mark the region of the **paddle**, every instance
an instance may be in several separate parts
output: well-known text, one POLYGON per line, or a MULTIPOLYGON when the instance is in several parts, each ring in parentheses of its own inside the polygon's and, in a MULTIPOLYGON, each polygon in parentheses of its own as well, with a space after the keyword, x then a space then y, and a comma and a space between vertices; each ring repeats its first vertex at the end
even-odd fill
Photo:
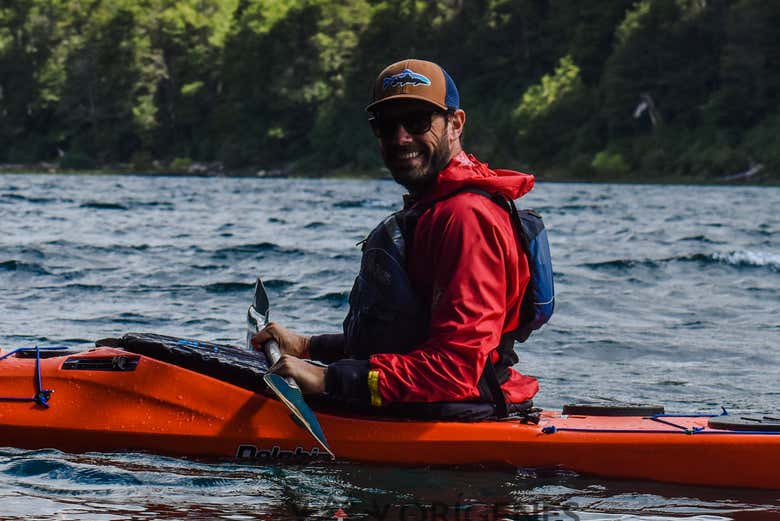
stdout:
MULTIPOLYGON (((277 374, 267 373, 263 378, 266 384, 289 409, 297 423, 306 429, 323 449, 333 458, 335 457, 327 442, 323 431, 312 409, 307 405, 299 388, 293 379, 289 377, 285 378, 277 374)), ((248 310, 247 317, 247 345, 251 348, 251 337, 269 323, 269 301, 262 282, 259 277, 256 282, 254 299, 248 310)), ((263 345, 270 366, 275 364, 282 355, 276 340, 270 340, 263 345)))

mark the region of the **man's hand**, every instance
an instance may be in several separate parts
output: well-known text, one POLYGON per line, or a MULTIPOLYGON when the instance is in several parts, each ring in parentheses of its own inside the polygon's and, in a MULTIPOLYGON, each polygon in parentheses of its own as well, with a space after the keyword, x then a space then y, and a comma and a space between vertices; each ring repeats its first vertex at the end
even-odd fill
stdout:
POLYGON ((320 394, 325 392, 325 376, 328 368, 319 366, 289 355, 282 355, 280 359, 268 371, 286 377, 288 376, 293 378, 300 388, 302 393, 307 394, 320 394))
POLYGON ((253 336, 251 340, 252 346, 258 351, 262 351, 265 343, 272 339, 276 341, 279 346, 281 353, 300 358, 310 358, 309 351, 310 337, 303 336, 293 332, 276 323, 271 322, 262 330, 253 336))

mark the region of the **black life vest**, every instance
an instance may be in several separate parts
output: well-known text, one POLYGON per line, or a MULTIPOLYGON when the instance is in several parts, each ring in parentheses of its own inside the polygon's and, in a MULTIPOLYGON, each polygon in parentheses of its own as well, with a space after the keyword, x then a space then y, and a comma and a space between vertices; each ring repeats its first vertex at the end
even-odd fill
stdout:
POLYGON ((422 302, 412 285, 407 272, 407 245, 411 244, 416 223, 422 213, 427 209, 412 208, 399 211, 389 216, 373 230, 363 242, 361 266, 349 297, 349 312, 343 323, 346 354, 356 359, 366 359, 373 354, 384 353, 406 353, 425 340, 428 335, 430 308, 422 302))

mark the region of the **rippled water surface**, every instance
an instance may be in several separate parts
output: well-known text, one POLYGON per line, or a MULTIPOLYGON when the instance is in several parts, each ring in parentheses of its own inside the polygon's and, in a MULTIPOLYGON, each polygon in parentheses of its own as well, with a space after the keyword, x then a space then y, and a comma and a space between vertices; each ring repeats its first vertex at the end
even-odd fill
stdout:
MULTIPOLYGON (((308 333, 336 332, 346 311, 348 292, 360 261, 356 244, 384 216, 399 207, 401 189, 389 181, 250 179, 104 176, 0 175, 0 344, 2 348, 54 343, 86 347, 99 338, 140 330, 240 344, 254 277, 262 276, 269 291, 273 319, 308 333)), ((659 403, 672 412, 718 412, 720 407, 752 413, 777 412, 780 402, 780 188, 745 187, 638 186, 541 183, 522 203, 542 211, 551 237, 559 302, 552 322, 519 349, 521 370, 539 377, 542 389, 535 402, 547 409, 582 400, 659 403)), ((230 462, 199 462, 138 454, 73 454, 0 448, 0 519, 329 519, 341 507, 353 519, 456 520, 531 519, 780 519, 780 491, 742 491, 596 479, 560 471, 392 468, 361 465, 252 466, 230 462)))

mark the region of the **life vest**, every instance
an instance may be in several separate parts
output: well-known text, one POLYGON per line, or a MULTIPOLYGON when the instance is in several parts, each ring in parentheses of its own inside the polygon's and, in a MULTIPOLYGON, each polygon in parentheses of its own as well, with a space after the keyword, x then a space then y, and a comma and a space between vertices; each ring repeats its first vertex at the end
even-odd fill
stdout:
POLYGON ((343 323, 346 354, 357 359, 368 359, 371 355, 381 353, 406 353, 424 341, 428 335, 430 311, 421 301, 411 284, 406 267, 406 256, 407 244, 411 244, 414 228, 418 219, 425 209, 413 208, 394 213, 377 226, 362 243, 362 257, 360 270, 349 296, 349 311, 343 323))
POLYGON ((500 194, 491 194, 481 189, 466 187, 426 205, 417 205, 392 214, 376 227, 363 242, 361 267, 349 297, 350 308, 343 324, 346 354, 357 359, 368 359, 371 355, 382 353, 406 353, 418 346, 429 336, 430 310, 428 304, 422 302, 412 285, 407 272, 407 245, 412 244, 416 224, 422 214, 439 202, 462 192, 473 192, 489 198, 509 212, 516 231, 519 247, 527 256, 531 276, 521 304, 520 325, 516 330, 505 334, 496 348, 499 356, 496 362, 488 363, 478 385, 481 394, 490 401, 503 402, 500 384, 509 379, 509 368, 519 361, 514 349, 514 340, 525 341, 532 332, 550 319, 554 305, 551 258, 545 229, 540 215, 532 210, 518 211, 512 199, 500 194))

